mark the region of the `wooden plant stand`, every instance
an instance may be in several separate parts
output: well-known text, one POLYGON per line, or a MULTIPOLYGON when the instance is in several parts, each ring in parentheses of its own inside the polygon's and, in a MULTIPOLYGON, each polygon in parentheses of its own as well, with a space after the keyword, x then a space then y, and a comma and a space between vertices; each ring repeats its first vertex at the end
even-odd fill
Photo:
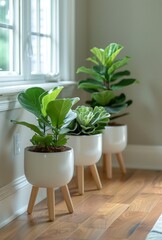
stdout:
MULTIPOLYGON (((50 221, 54 221, 55 217, 55 190, 52 188, 46 188, 47 192, 47 203, 48 207, 49 219, 50 221)), ((69 191, 69 190, 67 185, 60 187, 65 201, 69 212, 72 213, 74 212, 74 209, 71 197, 69 191)), ((32 213, 36 198, 38 193, 39 187, 33 186, 32 187, 31 193, 27 210, 28 214, 30 214, 32 213)))
MULTIPOLYGON (((83 195, 84 193, 84 166, 82 165, 80 166, 76 166, 76 173, 78 185, 78 190, 79 194, 83 195)), ((92 164, 94 165, 90 165, 88 166, 90 170, 92 175, 97 187, 97 189, 102 189, 102 185, 100 179, 96 165, 97 164, 92 164)))
MULTIPOLYGON (((108 179, 111 179, 112 177, 112 153, 104 153, 103 156, 103 167, 106 171, 106 175, 108 179)), ((126 169, 123 157, 122 152, 118 152, 120 153, 115 153, 117 159, 119 164, 120 169, 122 174, 126 174, 126 169)))

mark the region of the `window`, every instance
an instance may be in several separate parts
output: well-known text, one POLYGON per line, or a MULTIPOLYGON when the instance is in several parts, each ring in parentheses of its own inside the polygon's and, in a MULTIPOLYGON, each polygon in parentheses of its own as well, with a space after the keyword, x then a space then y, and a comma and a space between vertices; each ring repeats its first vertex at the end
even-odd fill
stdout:
POLYGON ((0 0, 0 83, 6 84, 12 82, 12 85, 40 82, 48 80, 57 80, 58 78, 62 80, 73 80, 74 74, 74 5, 75 0, 0 0))
MULTIPOLYGON (((16 56, 16 46, 19 42, 18 36, 16 34, 16 23, 13 1, 7 0, 9 1, 4 0, 0 0, 0 74, 6 74, 11 73, 13 74, 17 72, 18 74, 19 70, 18 65, 16 63, 14 56, 16 56)), ((17 19, 19 22, 19 15, 17 19)))

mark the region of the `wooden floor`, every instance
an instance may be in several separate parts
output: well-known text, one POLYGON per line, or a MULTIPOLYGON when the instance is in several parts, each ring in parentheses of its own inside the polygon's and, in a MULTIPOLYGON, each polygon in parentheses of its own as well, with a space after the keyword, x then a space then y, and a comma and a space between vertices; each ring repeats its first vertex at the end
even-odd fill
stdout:
POLYGON ((113 176, 112 180, 107 180, 105 174, 100 168, 99 172, 103 186, 102 190, 96 190, 96 187, 88 168, 85 174, 85 193, 82 197, 77 194, 77 189, 75 183, 75 179, 73 179, 69 185, 69 187, 75 209, 74 214, 69 214, 64 201, 59 190, 56 193, 56 218, 54 222, 48 222, 48 216, 46 202, 45 200, 36 206, 32 215, 28 215, 25 213, 6 226, 0 229, 0 240, 61 240, 98 240, 144 240, 152 227, 162 212, 162 171, 136 170, 128 170, 126 176, 122 177, 118 169, 113 169, 113 176))

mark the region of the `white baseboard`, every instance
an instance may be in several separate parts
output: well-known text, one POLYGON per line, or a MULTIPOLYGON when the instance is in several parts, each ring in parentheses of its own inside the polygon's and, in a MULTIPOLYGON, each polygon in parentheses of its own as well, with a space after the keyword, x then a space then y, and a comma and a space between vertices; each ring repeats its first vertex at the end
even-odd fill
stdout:
MULTIPOLYGON (((128 145, 124 151, 123 152, 124 161, 127 168, 141 169, 145 169, 162 170, 162 146, 156 146, 138 145, 128 145)), ((116 162, 114 158, 113 162, 113 166, 118 166, 117 160, 116 162)))
MULTIPOLYGON (((0 189, 0 228, 2 227, 26 211, 30 195, 31 187, 31 186, 27 181, 24 175, 9 184, 1 188, 0 189)), ((40 189, 36 202, 38 203, 46 197, 46 193, 45 193, 44 189, 40 189)))

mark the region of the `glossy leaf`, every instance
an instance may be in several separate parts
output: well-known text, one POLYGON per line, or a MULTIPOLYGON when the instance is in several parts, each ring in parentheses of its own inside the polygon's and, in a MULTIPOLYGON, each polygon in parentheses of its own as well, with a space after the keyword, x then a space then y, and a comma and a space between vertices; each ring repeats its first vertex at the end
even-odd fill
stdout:
POLYGON ((131 75, 130 74, 130 71, 127 70, 123 71, 117 72, 112 75, 110 75, 110 82, 113 82, 117 80, 122 77, 127 76, 131 75))
POLYGON ((22 107, 28 111, 32 113, 37 117, 38 117, 39 119, 42 114, 41 109, 41 105, 39 101, 39 97, 46 91, 43 89, 38 87, 28 88, 25 92, 20 93, 18 96, 18 100, 22 107))
POLYGON ((127 86, 128 86, 136 82, 136 79, 132 79, 128 78, 130 79, 123 79, 117 83, 112 85, 111 86, 111 90, 119 90, 126 87, 127 86))
POLYGON ((96 101, 99 106, 106 106, 115 96, 115 95, 112 91, 106 90, 107 91, 102 91, 97 93, 93 93, 92 96, 92 98, 96 101))
POLYGON ((52 126, 59 129, 63 126, 64 122, 64 120, 66 117, 72 106, 72 103, 70 99, 56 99, 56 100, 49 103, 46 111, 50 118, 51 118, 52 126))
POLYGON ((36 125, 28 123, 23 121, 19 121, 11 120, 12 123, 21 125, 25 126, 29 128, 33 131, 41 136, 43 136, 43 133, 36 125))
POLYGON ((63 87, 58 87, 53 90, 50 90, 42 99, 42 112, 45 117, 47 115, 46 111, 48 103, 56 99, 60 92, 62 91, 63 87))
POLYGON ((88 92, 92 92, 101 90, 105 90, 106 88, 107 87, 103 85, 103 84, 96 80, 92 79, 86 79, 88 80, 83 80, 78 83, 78 88, 83 89, 88 92))
POLYGON ((39 145, 45 147, 53 145, 51 144, 53 139, 51 134, 45 136, 41 136, 36 134, 32 137, 31 141, 33 145, 39 145))
POLYGON ((79 69, 78 67, 77 73, 84 73, 88 74, 99 81, 102 81, 102 76, 99 76, 101 75, 97 73, 93 68, 91 69, 92 68, 81 67, 79 69))
POLYGON ((124 66, 128 63, 129 59, 129 57, 125 56, 127 57, 122 58, 124 59, 118 60, 112 64, 108 71, 108 74, 112 74, 113 73, 118 69, 124 66))

